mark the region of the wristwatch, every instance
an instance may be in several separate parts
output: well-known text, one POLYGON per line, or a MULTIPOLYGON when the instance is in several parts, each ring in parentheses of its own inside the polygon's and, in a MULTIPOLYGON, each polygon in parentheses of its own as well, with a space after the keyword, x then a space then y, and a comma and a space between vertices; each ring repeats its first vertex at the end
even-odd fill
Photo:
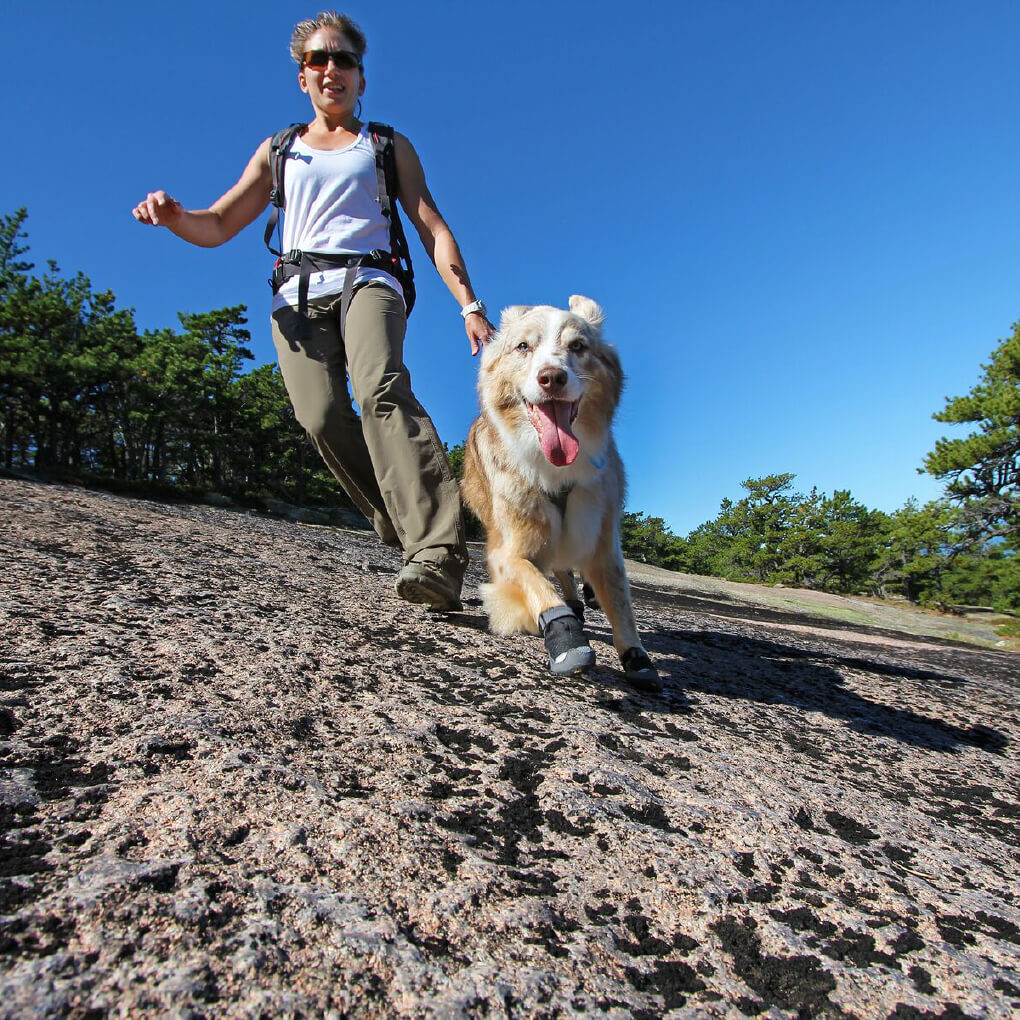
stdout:
POLYGON ((475 301, 464 306, 460 312, 461 316, 465 319, 472 313, 479 313, 484 317, 486 314, 486 307, 483 301, 479 300, 475 300, 475 301))

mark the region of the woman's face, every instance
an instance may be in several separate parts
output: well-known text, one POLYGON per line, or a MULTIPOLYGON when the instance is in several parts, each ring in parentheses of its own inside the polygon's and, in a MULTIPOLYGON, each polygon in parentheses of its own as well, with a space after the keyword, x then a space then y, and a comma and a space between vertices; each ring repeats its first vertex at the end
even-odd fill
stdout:
MULTIPOLYGON (((315 106, 333 114, 353 112, 365 87, 364 75, 359 68, 340 68, 331 58, 325 67, 313 67, 303 64, 299 72, 299 83, 303 91, 307 92, 315 106)), ((332 28, 322 28, 313 33, 305 43, 305 51, 315 50, 356 52, 350 41, 342 32, 332 28)))

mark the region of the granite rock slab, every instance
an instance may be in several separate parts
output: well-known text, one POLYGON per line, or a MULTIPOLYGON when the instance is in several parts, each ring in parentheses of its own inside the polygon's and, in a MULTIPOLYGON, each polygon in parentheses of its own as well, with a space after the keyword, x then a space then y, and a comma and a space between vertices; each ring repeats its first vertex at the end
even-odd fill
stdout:
POLYGON ((0 480, 0 1017, 740 1017, 1007 1017, 1020 1008, 1018 656, 955 643, 747 609, 731 601, 724 610, 635 584, 637 622, 665 679, 661 696, 628 687, 600 612, 586 621, 599 661, 588 676, 562 680, 547 674, 539 638, 490 636, 476 591, 485 567, 473 549, 463 613, 437 617, 394 596, 398 556, 369 535, 222 508, 160 504, 58 485, 0 480))

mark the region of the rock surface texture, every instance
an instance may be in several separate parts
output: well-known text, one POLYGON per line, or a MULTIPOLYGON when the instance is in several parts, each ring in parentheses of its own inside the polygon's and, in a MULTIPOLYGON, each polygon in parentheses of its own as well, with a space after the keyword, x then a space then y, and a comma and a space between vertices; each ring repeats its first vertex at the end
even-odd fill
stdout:
POLYGON ((66 487, 0 479, 0 819, 0 1016, 664 1017, 998 1017, 1020 1009, 1020 912, 1017 905, 1018 765, 1017 655, 698 598, 683 600, 661 586, 634 585, 637 621, 666 680, 662 696, 639 695, 624 683, 602 614, 588 613, 599 665, 588 677, 558 681, 545 673, 540 639, 489 636, 475 589, 485 569, 474 550, 464 613, 436 618, 392 594, 398 557, 370 536, 206 507, 167 506, 66 487))

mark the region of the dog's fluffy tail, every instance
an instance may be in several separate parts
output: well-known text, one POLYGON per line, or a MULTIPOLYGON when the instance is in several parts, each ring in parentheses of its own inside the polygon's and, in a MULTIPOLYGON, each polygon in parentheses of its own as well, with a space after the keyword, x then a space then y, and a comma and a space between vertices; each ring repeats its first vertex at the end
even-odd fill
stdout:
POLYGON ((486 583, 479 586, 479 590, 489 621, 490 630, 497 634, 511 634, 523 632, 538 634, 539 630, 536 622, 527 609, 525 593, 519 585, 511 581, 504 581, 500 583, 486 583))

